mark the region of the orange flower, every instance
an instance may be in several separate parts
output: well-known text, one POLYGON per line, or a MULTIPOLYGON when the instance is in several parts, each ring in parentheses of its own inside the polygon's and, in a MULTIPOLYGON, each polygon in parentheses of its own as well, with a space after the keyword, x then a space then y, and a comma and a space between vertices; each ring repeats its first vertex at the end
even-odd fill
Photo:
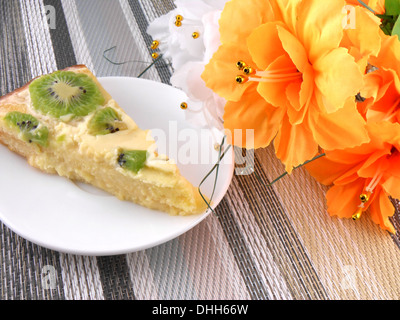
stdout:
POLYGON ((364 102, 359 103, 359 110, 368 121, 383 121, 400 122, 400 42, 396 36, 390 36, 383 35, 382 48, 377 56, 370 59, 371 64, 376 68, 373 72, 368 73, 365 77, 365 86, 360 93, 362 97, 366 99, 364 102))
MULTIPOLYGON (((357 64, 346 48, 340 47, 343 36, 342 26, 344 1, 336 0, 323 1, 313 0, 232 0, 226 4, 220 20, 221 46, 206 67, 202 77, 209 87, 228 101, 225 107, 224 125, 227 130, 244 129, 254 129, 255 141, 255 148, 266 147, 275 138, 274 143, 276 154, 286 166, 288 173, 296 166, 312 158, 318 151, 318 146, 331 150, 357 146, 368 141, 364 120, 357 111, 354 97, 359 91, 362 85, 362 74, 357 64), (247 68, 240 67, 240 72, 235 65, 241 60, 247 68)), ((234 144, 246 147, 246 140, 242 142, 234 140, 234 144)))
POLYGON ((388 196, 399 199, 400 195, 400 143, 400 123, 382 122, 374 122, 366 125, 371 138, 370 142, 354 148, 344 150, 326 151, 326 156, 306 165, 309 172, 320 182, 327 185, 333 185, 326 194, 329 215, 343 218, 352 218, 356 220, 369 209, 370 216, 375 223, 380 225, 385 230, 394 233, 395 229, 389 220, 395 210, 388 196))
MULTIPOLYGON (((364 3, 374 10, 376 14, 384 14, 386 10, 385 9, 385 0, 363 0, 364 3)), ((350 5, 359 6, 363 6, 361 7, 366 8, 357 0, 347 0, 346 2, 350 5)))

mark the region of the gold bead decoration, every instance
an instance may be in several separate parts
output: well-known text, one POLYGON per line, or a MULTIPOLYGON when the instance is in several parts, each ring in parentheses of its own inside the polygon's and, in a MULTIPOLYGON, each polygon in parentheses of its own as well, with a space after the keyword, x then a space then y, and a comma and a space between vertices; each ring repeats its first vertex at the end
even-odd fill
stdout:
POLYGON ((246 63, 243 61, 238 61, 236 64, 236 65, 239 70, 243 70, 246 66, 246 63))
POLYGON ((188 108, 188 104, 186 102, 182 102, 180 105, 180 107, 182 110, 186 110, 188 108))
POLYGON ((153 59, 157 59, 159 56, 159 54, 155 52, 153 53, 151 54, 153 55, 151 55, 153 59))
POLYGON ((253 68, 249 66, 247 66, 243 68, 243 72, 247 75, 254 74, 255 72, 253 68))
POLYGON ((158 40, 154 40, 152 43, 150 48, 153 50, 157 49, 158 48, 160 43, 159 42, 158 40))
POLYGON ((179 27, 183 26, 182 25, 183 16, 181 15, 177 15, 175 18, 175 26, 179 27))
POLYGON ((192 35, 193 40, 194 39, 198 39, 200 37, 200 33, 198 32, 193 32, 192 35))
POLYGON ((365 203, 369 201, 369 195, 367 194, 361 194, 360 197, 361 202, 364 203, 365 203))
POLYGON ((235 78, 236 83, 241 84, 245 83, 246 81, 247 83, 248 78, 240 75, 235 78))
POLYGON ((360 209, 359 207, 355 214, 353 214, 352 218, 355 222, 356 221, 360 219, 363 212, 363 210, 360 206, 360 209))
POLYGON ((222 146, 218 143, 216 143, 214 144, 214 148, 216 151, 220 151, 221 147, 222 146))

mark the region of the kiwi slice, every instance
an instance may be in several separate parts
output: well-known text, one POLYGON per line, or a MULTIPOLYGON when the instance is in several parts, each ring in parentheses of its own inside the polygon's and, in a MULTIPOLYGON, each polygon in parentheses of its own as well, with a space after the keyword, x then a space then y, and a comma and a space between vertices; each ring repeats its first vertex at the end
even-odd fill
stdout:
POLYGON ((137 173, 144 167, 147 157, 147 151, 145 150, 122 150, 119 154, 118 159, 118 163, 122 168, 126 169, 135 173, 137 173))
POLYGON ((36 143, 44 147, 48 146, 48 136, 49 132, 47 127, 40 124, 36 118, 29 114, 22 113, 17 111, 7 113, 4 119, 8 125, 19 130, 21 134, 23 140, 29 143, 36 143))
POLYGON ((106 107, 95 112, 95 113, 91 119, 88 124, 89 133, 93 135, 104 135, 117 132, 121 130, 127 129, 127 125, 122 121, 120 116, 115 109, 110 107, 106 107))
POLYGON ((69 71, 57 71, 51 74, 45 75, 35 80, 30 84, 29 89, 33 107, 38 111, 44 114, 59 118, 67 116, 71 116, 71 118, 85 116, 97 109, 99 105, 104 104, 104 97, 94 81, 88 75, 69 71))

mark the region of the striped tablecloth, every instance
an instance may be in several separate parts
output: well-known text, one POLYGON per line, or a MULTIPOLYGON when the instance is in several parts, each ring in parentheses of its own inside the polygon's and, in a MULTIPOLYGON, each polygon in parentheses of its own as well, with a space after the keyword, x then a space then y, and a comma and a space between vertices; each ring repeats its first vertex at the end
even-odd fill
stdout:
MULTIPOLYGON (((211 214, 201 223, 183 235, 168 242, 143 251, 111 256, 83 256, 56 252, 27 241, 0 222, 0 300, 20 299, 133 300, 198 300, 202 299, 235 300, 275 300, 386 299, 398 299, 400 295, 400 261, 399 238, 382 231, 366 217, 357 222, 332 218, 326 213, 325 188, 312 179, 302 168, 268 188, 263 187, 259 180, 271 181, 283 172, 283 167, 275 157, 272 148, 255 152, 255 174, 234 176, 229 190, 217 209, 218 218, 211 214), (48 288, 42 280, 49 265, 53 268, 54 286, 48 288)), ((0 96, 9 93, 36 76, 77 64, 85 64, 98 76, 125 76, 136 77, 144 67, 151 59, 150 46, 152 39, 145 31, 150 21, 174 8, 173 0, 0 0, 0 96), (133 61, 118 65, 104 58, 105 50, 113 61, 133 61)), ((172 71, 167 61, 158 61, 143 77, 168 84, 172 71)), ((397 213, 393 220, 397 230, 400 226, 397 213)))

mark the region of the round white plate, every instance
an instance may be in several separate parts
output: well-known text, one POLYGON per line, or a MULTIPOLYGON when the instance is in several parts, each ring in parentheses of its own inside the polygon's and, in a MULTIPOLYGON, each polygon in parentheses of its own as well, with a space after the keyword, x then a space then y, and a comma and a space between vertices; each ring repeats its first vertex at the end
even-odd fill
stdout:
MULTIPOLYGON (((145 249, 161 244, 178 236, 194 227, 210 214, 210 210, 198 215, 188 216, 171 216, 166 213, 148 209, 126 201, 121 201, 102 191, 81 183, 75 183, 62 177, 43 173, 28 165, 27 161, 0 144, 0 220, 13 231, 29 241, 50 249, 66 253, 85 255, 110 255, 127 253, 145 249)), ((181 172, 196 188, 217 162, 219 154, 214 148, 214 144, 222 141, 222 135, 218 132, 192 127, 185 119, 185 111, 180 108, 180 104, 188 98, 182 91, 167 85, 147 80, 127 77, 107 77, 99 79, 104 87, 141 128, 151 129, 156 140, 160 153, 165 153, 176 160, 181 172)), ((226 193, 232 179, 234 167, 233 152, 231 148, 221 162, 212 207, 216 207, 226 193)), ((202 193, 210 197, 216 175, 212 174, 201 187, 202 193)))

